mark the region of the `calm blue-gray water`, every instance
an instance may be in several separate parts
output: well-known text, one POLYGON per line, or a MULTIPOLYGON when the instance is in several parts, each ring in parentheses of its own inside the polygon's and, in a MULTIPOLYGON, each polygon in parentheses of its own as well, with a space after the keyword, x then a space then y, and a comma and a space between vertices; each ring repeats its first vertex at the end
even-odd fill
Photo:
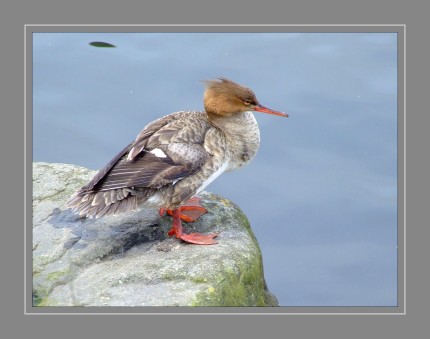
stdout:
POLYGON ((224 174, 206 189, 232 200, 246 213, 262 250, 267 285, 283 306, 397 306, 397 35, 393 33, 55 33, 34 33, 33 39, 33 161, 70 163, 96 169, 102 167, 152 120, 175 111, 202 109, 203 80, 222 76, 252 88, 262 105, 289 113, 288 119, 255 112, 261 131, 261 148, 250 165, 236 172, 224 174), (97 48, 89 45, 93 40, 112 43, 117 48, 97 48))

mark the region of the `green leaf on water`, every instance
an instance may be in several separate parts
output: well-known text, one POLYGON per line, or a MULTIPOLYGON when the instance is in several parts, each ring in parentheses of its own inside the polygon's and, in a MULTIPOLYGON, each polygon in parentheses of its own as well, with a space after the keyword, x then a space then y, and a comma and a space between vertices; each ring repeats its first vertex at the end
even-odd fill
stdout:
POLYGON ((88 44, 94 47, 109 48, 115 48, 116 46, 109 43, 96 41, 95 42, 91 42, 88 44))

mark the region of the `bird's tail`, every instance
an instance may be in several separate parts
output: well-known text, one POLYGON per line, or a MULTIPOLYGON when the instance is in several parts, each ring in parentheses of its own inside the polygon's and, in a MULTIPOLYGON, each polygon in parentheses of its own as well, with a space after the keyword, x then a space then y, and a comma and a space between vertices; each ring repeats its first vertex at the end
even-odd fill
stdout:
POLYGON ((139 196, 135 190, 128 188, 122 188, 112 190, 95 192, 91 191, 83 191, 81 190, 77 192, 70 198, 66 204, 66 207, 70 208, 81 216, 84 216, 90 218, 96 218, 107 215, 116 215, 135 210, 137 208, 139 196))

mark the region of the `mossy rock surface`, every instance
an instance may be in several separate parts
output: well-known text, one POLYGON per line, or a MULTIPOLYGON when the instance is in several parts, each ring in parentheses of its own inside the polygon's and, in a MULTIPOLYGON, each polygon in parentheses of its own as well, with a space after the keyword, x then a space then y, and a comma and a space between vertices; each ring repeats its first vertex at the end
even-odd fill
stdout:
POLYGON ((124 215, 91 219, 79 218, 64 206, 71 194, 93 177, 95 171, 72 165, 47 163, 33 163, 33 306, 277 306, 276 298, 268 291, 264 279, 261 252, 246 217, 234 203, 217 195, 205 192, 200 193, 201 203, 210 211, 193 223, 184 223, 185 232, 219 232, 218 244, 209 246, 191 245, 167 236, 172 221, 170 216, 160 217, 157 210, 141 210, 124 215))

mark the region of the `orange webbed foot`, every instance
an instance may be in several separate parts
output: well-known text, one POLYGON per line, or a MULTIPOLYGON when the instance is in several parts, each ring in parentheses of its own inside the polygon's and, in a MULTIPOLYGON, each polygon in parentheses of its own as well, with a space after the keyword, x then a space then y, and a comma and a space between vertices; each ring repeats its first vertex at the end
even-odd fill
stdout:
POLYGON ((186 242, 194 244, 203 245, 208 245, 217 244, 218 242, 212 239, 218 236, 218 234, 216 233, 200 234, 202 233, 192 233, 190 234, 183 234, 178 238, 186 242))
POLYGON ((181 220, 188 221, 194 221, 203 214, 208 211, 200 205, 200 198, 192 198, 184 205, 174 210, 170 210, 160 209, 160 215, 162 215, 166 212, 173 216, 173 223, 172 227, 168 232, 168 236, 173 236, 184 241, 192 244, 205 245, 210 245, 219 243, 212 239, 218 236, 218 233, 213 233, 205 234, 197 233, 185 234, 182 227, 181 220))

